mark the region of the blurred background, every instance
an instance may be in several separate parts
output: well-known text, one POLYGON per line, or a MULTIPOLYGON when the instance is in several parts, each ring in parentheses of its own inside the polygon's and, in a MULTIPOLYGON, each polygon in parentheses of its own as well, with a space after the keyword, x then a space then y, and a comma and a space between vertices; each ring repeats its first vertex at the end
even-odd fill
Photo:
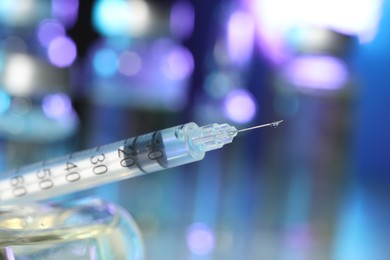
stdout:
POLYGON ((119 204, 133 216, 143 235, 147 259, 386 259, 390 254, 389 196, 390 158, 386 149, 390 147, 390 119, 386 111, 390 111, 390 89, 388 84, 390 63, 390 0, 376 0, 122 0, 1 0, 0 5, 0 170, 4 171, 18 166, 192 121, 202 125, 225 122, 241 128, 283 119, 284 123, 276 129, 266 128, 245 134, 223 149, 208 153, 203 161, 184 166, 107 185, 72 195, 68 199, 94 196, 119 204))

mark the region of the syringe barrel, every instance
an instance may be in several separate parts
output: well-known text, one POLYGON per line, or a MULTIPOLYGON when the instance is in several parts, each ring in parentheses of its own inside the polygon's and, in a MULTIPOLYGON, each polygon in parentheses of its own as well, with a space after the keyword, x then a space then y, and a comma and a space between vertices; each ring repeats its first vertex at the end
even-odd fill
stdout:
POLYGON ((165 169, 185 164, 203 159, 205 153, 193 146, 188 136, 188 132, 199 127, 193 122, 142 135, 107 145, 71 154, 63 157, 41 162, 23 167, 5 174, 0 181, 0 204, 8 204, 46 199, 65 194, 83 190, 111 182, 132 177, 165 169))

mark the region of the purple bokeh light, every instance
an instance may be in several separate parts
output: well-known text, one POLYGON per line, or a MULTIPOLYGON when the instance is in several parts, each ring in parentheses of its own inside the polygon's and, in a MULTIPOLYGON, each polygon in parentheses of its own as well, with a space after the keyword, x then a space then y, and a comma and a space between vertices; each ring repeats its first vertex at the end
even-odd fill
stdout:
POLYGON ((48 55, 50 62, 54 65, 58 67, 67 67, 71 65, 75 60, 77 56, 77 51, 76 46, 72 39, 69 38, 65 36, 60 36, 51 41, 48 48, 48 55))
POLYGON ((290 5, 297 5, 292 1, 286 1, 260 0, 242 0, 245 4, 248 10, 252 13, 255 23, 256 41, 265 56, 271 61, 276 64, 279 64, 285 60, 290 54, 285 45, 285 30, 284 25, 286 20, 290 19, 291 15, 290 5))
POLYGON ((315 238, 314 233, 310 226, 309 226, 305 224, 296 224, 298 225, 291 226, 286 230, 285 237, 284 237, 286 245, 290 248, 298 250, 307 250, 312 247, 313 241, 315 241, 315 238))
POLYGON ((239 123, 246 123, 252 120, 256 113, 256 104, 254 99, 251 94, 247 91, 243 89, 238 89, 230 92, 226 98, 224 104, 224 111, 227 117, 233 121, 239 123))
POLYGON ((246 62, 251 56, 253 52, 254 41, 255 33, 255 25, 254 20, 250 14, 246 12, 242 11, 235 11, 230 17, 228 22, 227 35, 229 56, 233 61, 241 64, 246 62))
POLYGON ((132 76, 138 74, 142 67, 142 60, 140 56, 136 53, 134 52, 128 51, 123 53, 122 53, 119 58, 119 71, 123 74, 127 76, 132 76))
POLYGON ((348 72, 345 63, 339 59, 334 57, 321 55, 305 55, 307 56, 296 57, 289 63, 285 69, 285 73, 287 80, 298 87, 316 89, 324 89, 333 90, 342 88, 346 84, 348 77, 348 72))
POLYGON ((187 235, 187 245, 189 249, 193 254, 200 255, 205 255, 209 254, 214 250, 215 246, 215 237, 210 227, 203 223, 194 223, 188 228, 187 235))
POLYGON ((54 20, 44 20, 39 24, 38 31, 38 38, 39 42, 45 47, 48 47, 51 41, 56 38, 65 35, 65 29, 62 24, 54 20))
POLYGON ((72 105, 69 97, 65 94, 51 94, 46 96, 43 100, 42 105, 42 109, 45 115, 50 118, 55 119, 60 119, 69 116, 72 112, 72 105))
POLYGON ((170 29, 172 34, 180 39, 186 39, 191 36, 194 28, 195 12, 193 7, 191 3, 187 1, 177 1, 173 6, 171 10, 170 25, 170 29))
POLYGON ((170 49, 163 59, 161 66, 162 71, 166 77, 172 80, 182 80, 188 78, 192 74, 194 67, 194 60, 192 55, 190 51, 183 47, 175 46, 170 49))
POLYGON ((69 28, 69 27, 73 26, 77 19, 78 14, 79 2, 78 0, 52 0, 52 15, 59 20, 67 27, 69 28))
POLYGON ((324 28, 350 35, 358 36, 361 42, 368 42, 374 38, 378 29, 379 22, 381 15, 381 8, 383 0, 366 0, 362 1, 346 0, 342 1, 334 0, 298 0, 294 1, 284 0, 241 0, 254 17, 258 41, 264 55, 276 64, 280 64, 289 58, 290 52, 288 42, 294 31, 306 28, 324 28), (349 11, 353 8, 353 12, 349 11))

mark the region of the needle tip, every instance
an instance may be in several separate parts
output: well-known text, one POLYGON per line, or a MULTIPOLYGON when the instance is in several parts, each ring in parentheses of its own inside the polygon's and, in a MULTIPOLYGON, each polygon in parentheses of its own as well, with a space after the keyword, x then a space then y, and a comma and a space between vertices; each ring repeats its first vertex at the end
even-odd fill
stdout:
POLYGON ((285 120, 280 120, 278 121, 277 121, 270 123, 265 124, 251 127, 243 129, 238 130, 237 132, 242 132, 251 130, 255 129, 269 126, 276 127, 282 122, 285 120))
POLYGON ((269 124, 273 127, 276 127, 285 120, 278 120, 280 121, 276 121, 269 124))

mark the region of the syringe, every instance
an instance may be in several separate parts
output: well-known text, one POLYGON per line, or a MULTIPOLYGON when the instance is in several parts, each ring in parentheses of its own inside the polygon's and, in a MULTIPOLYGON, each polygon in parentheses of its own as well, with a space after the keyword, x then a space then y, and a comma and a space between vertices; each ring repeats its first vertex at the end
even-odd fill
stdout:
POLYGON ((6 178, 0 180, 0 205, 48 199, 56 196, 83 190, 118 180, 129 178, 170 168, 204 159, 205 152, 223 147, 226 143, 231 143, 234 137, 240 132, 268 126, 278 126, 283 120, 239 130, 227 124, 212 124, 201 127, 192 122, 142 135, 106 145, 83 151, 70 154, 62 157, 40 162, 20 168, 5 174, 6 178))

